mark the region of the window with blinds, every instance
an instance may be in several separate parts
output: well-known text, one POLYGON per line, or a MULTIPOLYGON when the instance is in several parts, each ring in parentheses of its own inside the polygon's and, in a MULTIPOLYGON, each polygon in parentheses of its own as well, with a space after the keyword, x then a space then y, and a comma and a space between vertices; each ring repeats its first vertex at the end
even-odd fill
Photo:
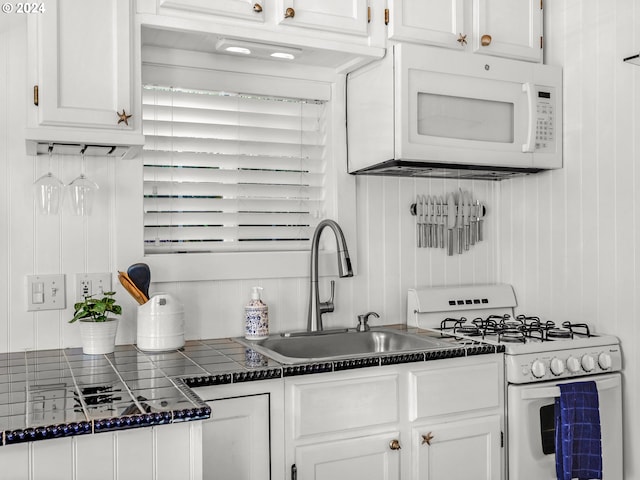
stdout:
POLYGON ((143 156, 144 166, 144 254, 238 251, 306 250, 323 208, 326 137, 326 103, 322 101, 146 85, 143 89, 143 128, 146 139, 143 156))

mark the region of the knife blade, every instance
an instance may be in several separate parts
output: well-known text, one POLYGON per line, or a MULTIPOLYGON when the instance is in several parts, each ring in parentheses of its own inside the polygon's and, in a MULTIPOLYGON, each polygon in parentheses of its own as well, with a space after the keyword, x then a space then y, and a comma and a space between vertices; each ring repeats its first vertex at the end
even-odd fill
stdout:
POLYGON ((470 245, 475 245, 477 236, 477 200, 474 200, 470 192, 470 245))
POLYGON ((439 218, 438 223, 438 238, 439 236, 438 247, 440 248, 444 248, 444 227, 445 205, 443 196, 439 196, 438 199, 439 218))
POLYGON ((452 256, 454 251, 454 229, 456 225, 456 211, 455 198, 453 193, 448 193, 447 198, 447 252, 449 256, 452 256))
POLYGON ((463 254, 463 209, 464 205, 463 198, 463 194, 460 188, 457 197, 457 213, 456 226, 457 244, 457 248, 458 254, 463 254))
POLYGON ((416 201, 416 234, 417 232, 416 240, 418 248, 422 248, 422 216, 423 212, 421 196, 417 194, 416 201))
POLYGON ((470 202, 469 193, 465 191, 462 196, 463 196, 463 212, 464 234, 464 249, 465 251, 469 250, 470 238, 470 202))
POLYGON ((484 217, 486 216, 487 210, 486 206, 484 203, 480 203, 479 207, 478 216, 479 217, 478 224, 478 241, 483 241, 483 229, 484 217))
POLYGON ((432 200, 432 196, 427 196, 426 203, 426 216, 427 220, 426 221, 427 228, 426 235, 426 246, 431 248, 432 244, 432 225, 433 219, 432 200))

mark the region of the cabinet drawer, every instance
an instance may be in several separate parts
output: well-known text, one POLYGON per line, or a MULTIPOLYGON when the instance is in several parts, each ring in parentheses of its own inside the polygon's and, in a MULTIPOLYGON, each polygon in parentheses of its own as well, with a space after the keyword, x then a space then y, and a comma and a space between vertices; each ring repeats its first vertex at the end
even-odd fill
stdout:
POLYGON ((454 366, 425 370, 414 370, 409 373, 409 417, 409 421, 441 415, 471 412, 479 410, 499 408, 503 403, 503 373, 502 362, 492 357, 486 360, 468 359, 458 363, 454 366))
POLYGON ((399 422, 399 378, 397 374, 361 377, 350 374, 338 380, 318 381, 317 375, 311 380, 293 381, 287 384, 287 400, 290 404, 287 411, 291 421, 290 425, 294 439, 300 439, 309 436, 333 432, 341 432, 395 423, 399 422))

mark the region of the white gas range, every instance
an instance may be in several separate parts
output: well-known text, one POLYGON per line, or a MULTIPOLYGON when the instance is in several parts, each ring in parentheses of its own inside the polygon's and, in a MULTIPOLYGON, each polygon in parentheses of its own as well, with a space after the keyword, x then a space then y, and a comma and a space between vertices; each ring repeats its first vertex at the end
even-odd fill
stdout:
POLYGON ((616 337, 593 332, 587 324, 565 322, 559 325, 535 316, 516 315, 517 300, 512 286, 504 284, 452 287, 437 287, 409 290, 407 304, 407 325, 463 340, 472 339, 494 345, 505 355, 505 389, 507 412, 507 447, 509 479, 556 479, 555 460, 555 399, 560 396, 560 385, 594 380, 598 389, 602 435, 602 465, 604 478, 622 478, 621 355, 619 341, 616 337))

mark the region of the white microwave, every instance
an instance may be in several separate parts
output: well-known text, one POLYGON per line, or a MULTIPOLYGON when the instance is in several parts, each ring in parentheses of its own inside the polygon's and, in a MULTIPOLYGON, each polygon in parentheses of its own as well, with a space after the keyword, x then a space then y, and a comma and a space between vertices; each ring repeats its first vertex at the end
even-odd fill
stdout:
POLYGON ((562 167, 562 69, 557 67, 408 44, 398 44, 389 50, 385 58, 349 74, 347 78, 347 115, 348 171, 355 174, 457 177, 497 179, 562 167))

